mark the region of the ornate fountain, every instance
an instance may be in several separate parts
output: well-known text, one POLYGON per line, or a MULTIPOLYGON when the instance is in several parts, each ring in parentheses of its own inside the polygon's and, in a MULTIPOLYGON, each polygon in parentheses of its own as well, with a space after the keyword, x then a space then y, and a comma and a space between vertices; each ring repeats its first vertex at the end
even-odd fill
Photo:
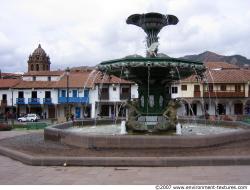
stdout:
MULTIPOLYGON (((126 124, 128 128, 132 128, 134 130, 142 130, 163 129, 175 128, 176 118, 167 117, 166 111, 170 109, 168 105, 172 105, 172 107, 176 107, 171 99, 170 86, 173 81, 178 81, 182 78, 185 78, 195 73, 200 78, 205 69, 202 62, 197 62, 180 59, 172 58, 158 53, 159 39, 158 35, 162 28, 168 25, 176 25, 179 21, 177 17, 173 15, 165 15, 158 13, 150 12, 152 13, 140 14, 135 14, 128 17, 126 22, 129 24, 135 25, 142 28, 147 35, 146 38, 146 45, 147 49, 146 53, 146 57, 136 55, 118 59, 101 62, 98 66, 99 70, 107 74, 112 75, 133 81, 138 84, 138 89, 139 97, 138 102, 133 102, 129 101, 127 105, 130 108, 128 120, 126 124)), ((174 113, 170 113, 169 115, 177 115, 174 113)), ((173 112, 177 111, 173 109, 173 112)))

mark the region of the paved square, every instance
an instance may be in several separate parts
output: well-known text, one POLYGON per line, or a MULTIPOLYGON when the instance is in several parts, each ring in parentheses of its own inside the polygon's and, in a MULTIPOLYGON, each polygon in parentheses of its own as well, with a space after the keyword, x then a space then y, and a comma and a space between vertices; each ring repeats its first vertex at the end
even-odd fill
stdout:
MULTIPOLYGON (((0 156, 0 185, 9 184, 118 184, 116 185, 131 184, 250 184, 250 166, 219 166, 201 167, 45 167, 24 165, 20 162, 16 161, 4 156, 0 156)), ((0 132, 0 139, 6 138, 18 135, 26 134, 33 131, 24 132, 10 131, 8 132, 0 132)))

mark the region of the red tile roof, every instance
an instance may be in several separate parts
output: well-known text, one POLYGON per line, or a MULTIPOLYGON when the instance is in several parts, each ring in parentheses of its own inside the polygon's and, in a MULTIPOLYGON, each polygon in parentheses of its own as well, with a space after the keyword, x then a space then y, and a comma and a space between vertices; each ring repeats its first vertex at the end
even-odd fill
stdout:
POLYGON ((65 71, 29 71, 31 72, 24 73, 23 77, 24 76, 59 76, 65 73, 63 72, 65 71))
MULTIPOLYGON (((207 62, 203 64, 207 67, 206 73, 205 71, 204 76, 203 82, 214 83, 243 83, 249 81, 250 81, 250 70, 244 69, 242 69, 235 65, 229 64, 225 62, 207 62)), ((191 75, 191 76, 181 80, 183 81, 181 82, 187 83, 191 82, 192 83, 197 82, 197 79, 195 75, 191 75)))
MULTIPOLYGON (((96 71, 91 71, 87 70, 89 71, 71 71, 69 75, 69 87, 72 88, 84 88, 82 87, 91 88, 93 87, 93 78, 95 74, 96 71)), ((67 76, 68 75, 64 74, 60 81, 57 82, 56 87, 57 88, 66 88, 67 86, 67 76)))
MULTIPOLYGON (((96 84, 101 84, 99 83, 108 84, 132 84, 132 82, 113 76, 106 75, 104 76, 100 71, 94 70, 81 70, 79 71, 71 71, 69 74, 69 88, 85 88, 83 87, 89 88, 93 88, 95 83, 96 84)), ((67 86, 67 77, 66 73, 63 72, 59 81, 24 81, 22 80, 19 84, 14 87, 17 88, 34 88, 38 89, 45 88, 45 89, 52 88, 66 88, 67 86)), ((35 77, 35 72, 28 72, 34 75, 35 77)), ((31 76, 29 75, 31 74, 27 75, 25 76, 31 76)))
POLYGON ((103 83, 104 84, 132 84, 135 82, 133 82, 119 78, 113 75, 103 75, 103 73, 99 72, 98 76, 96 77, 95 82, 97 84, 103 83))
POLYGON ((206 67, 210 69, 240 69, 238 66, 224 62, 204 62, 205 67, 206 67))
MULTIPOLYGON (((242 69, 226 69, 224 70, 208 70, 204 73, 204 77, 203 82, 206 83, 245 83, 249 81, 250 81, 250 70, 242 69)), ((196 76, 194 75, 191 76, 182 80, 182 82, 187 83, 192 82, 190 83, 197 82, 196 76)))
POLYGON ((2 89, 11 88, 17 85, 20 81, 19 79, 0 79, 0 88, 2 89))
POLYGON ((18 89, 27 89, 31 88, 40 89, 49 89, 54 88, 56 87, 56 83, 58 82, 54 81, 23 81, 23 80, 13 88, 18 89))

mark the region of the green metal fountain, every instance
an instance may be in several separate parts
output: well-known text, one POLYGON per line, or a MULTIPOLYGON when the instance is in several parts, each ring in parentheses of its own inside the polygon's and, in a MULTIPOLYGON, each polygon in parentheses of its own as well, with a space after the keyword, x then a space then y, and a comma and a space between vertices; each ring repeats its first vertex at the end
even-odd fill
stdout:
POLYGON ((152 13, 140 14, 135 14, 128 17, 126 22, 129 24, 135 25, 142 28, 147 35, 146 38, 146 45, 147 49, 146 54, 146 58, 138 55, 130 56, 120 59, 111 60, 102 62, 98 65, 98 69, 103 72, 109 74, 129 80, 133 81, 138 84, 138 92, 139 96, 137 105, 133 105, 137 111, 128 118, 127 125, 130 128, 142 130, 146 130, 161 126, 160 128, 167 129, 167 119, 163 119, 163 115, 171 99, 170 86, 173 81, 178 81, 183 78, 185 78, 195 73, 200 78, 205 69, 203 63, 173 58, 166 56, 161 56, 164 54, 158 54, 158 35, 162 28, 168 25, 176 25, 179 21, 177 17, 173 15, 165 15, 158 13, 150 12, 152 13))

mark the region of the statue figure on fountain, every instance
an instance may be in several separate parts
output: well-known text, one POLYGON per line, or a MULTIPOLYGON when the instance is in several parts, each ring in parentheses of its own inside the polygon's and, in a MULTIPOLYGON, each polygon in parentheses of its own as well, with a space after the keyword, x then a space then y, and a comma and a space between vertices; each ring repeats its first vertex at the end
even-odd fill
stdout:
POLYGON ((147 52, 147 56, 150 57, 156 57, 157 55, 159 43, 157 42, 155 42, 151 44, 149 48, 148 46, 147 52))
POLYGON ((125 106, 128 110, 128 120, 126 122, 126 129, 129 130, 143 130, 143 128, 145 128, 139 121, 138 123, 138 119, 141 114, 140 114, 138 101, 134 100, 132 101, 128 100, 125 105, 125 106))
POLYGON ((176 129, 176 126, 178 122, 177 115, 177 109, 182 106, 181 105, 180 100, 176 99, 174 100, 170 100, 163 114, 163 115, 167 120, 167 124, 166 128, 171 129, 176 129))

